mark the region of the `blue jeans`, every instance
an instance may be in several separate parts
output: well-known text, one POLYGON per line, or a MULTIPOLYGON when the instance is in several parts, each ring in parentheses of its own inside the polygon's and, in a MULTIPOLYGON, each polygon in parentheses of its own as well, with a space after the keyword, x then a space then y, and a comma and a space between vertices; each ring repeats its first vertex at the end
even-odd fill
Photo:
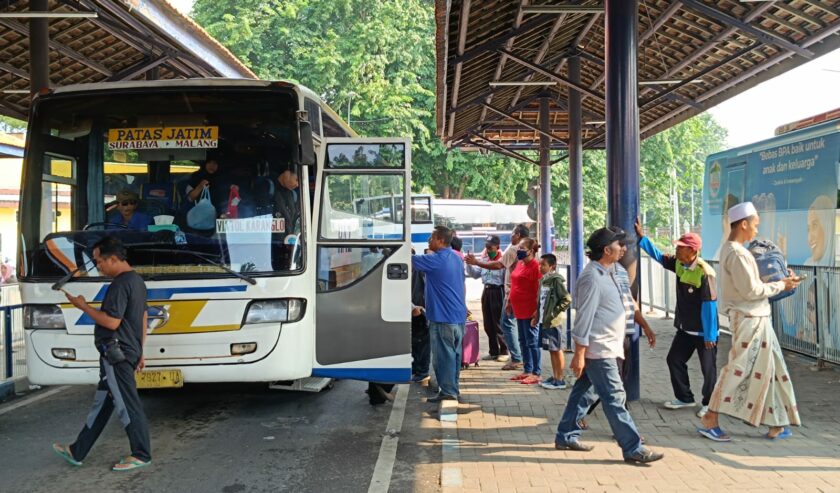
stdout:
POLYGON ((440 395, 459 396, 459 378, 462 360, 462 343, 465 327, 465 323, 455 324, 449 323, 429 322, 433 366, 439 388, 440 395))
POLYGON ((539 342, 539 328, 531 326, 531 319, 517 319, 519 340, 522 350, 524 366, 524 373, 530 373, 539 376, 541 373, 541 348, 539 342))
POLYGON ((642 448, 641 439, 634 422, 625 406, 626 396, 619 374, 618 364, 614 358, 607 359, 586 359, 584 372, 572 388, 564 413, 558 426, 555 441, 556 445, 563 445, 579 440, 582 431, 577 423, 585 417, 590 404, 598 397, 601 399, 604 413, 608 420, 610 427, 620 446, 625 458, 637 452, 642 448))
POLYGON ((507 301, 507 297, 506 295, 502 308, 502 314, 500 323, 505 341, 512 361, 515 362, 522 362, 522 356, 516 325, 513 316, 506 313, 505 308, 507 301))

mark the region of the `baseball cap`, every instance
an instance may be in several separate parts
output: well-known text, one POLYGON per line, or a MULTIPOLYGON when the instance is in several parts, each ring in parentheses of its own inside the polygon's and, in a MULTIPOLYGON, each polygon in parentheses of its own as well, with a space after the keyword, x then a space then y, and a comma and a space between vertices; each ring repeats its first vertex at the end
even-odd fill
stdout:
POLYGON ((497 246, 501 245, 500 244, 500 240, 499 236, 495 235, 488 235, 485 239, 485 244, 497 246))
POLYGON ((598 251, 615 241, 621 241, 626 238, 626 234, 623 229, 614 226, 607 228, 601 228, 592 233, 589 237, 586 244, 591 251, 598 251))
POLYGON ((680 237, 678 240, 674 241, 674 245, 686 247, 690 248, 696 252, 700 252, 702 245, 702 240, 700 236, 693 232, 689 232, 680 237))

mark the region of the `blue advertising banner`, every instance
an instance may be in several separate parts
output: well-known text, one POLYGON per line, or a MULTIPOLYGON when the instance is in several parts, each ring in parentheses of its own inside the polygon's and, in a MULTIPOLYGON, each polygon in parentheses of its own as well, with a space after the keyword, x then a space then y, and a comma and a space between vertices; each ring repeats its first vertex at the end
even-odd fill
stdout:
POLYGON ((779 144, 774 146, 772 141, 764 142, 762 146, 745 153, 743 148, 711 156, 707 162, 704 192, 703 217, 704 258, 717 260, 720 246, 728 237, 729 227, 726 215, 727 209, 736 203, 749 200, 754 203, 760 214, 759 237, 775 242, 785 253, 789 264, 833 266, 835 262, 835 226, 837 213, 840 134, 835 132, 816 136, 792 142, 789 135, 775 139, 779 144))

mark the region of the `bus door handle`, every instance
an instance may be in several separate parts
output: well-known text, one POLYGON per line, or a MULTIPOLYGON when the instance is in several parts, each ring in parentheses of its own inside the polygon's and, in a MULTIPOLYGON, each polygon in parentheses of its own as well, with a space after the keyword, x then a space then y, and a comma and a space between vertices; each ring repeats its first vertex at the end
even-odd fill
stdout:
POLYGON ((403 263, 396 264, 387 264, 387 278, 390 280, 403 280, 408 279, 408 265, 403 263))

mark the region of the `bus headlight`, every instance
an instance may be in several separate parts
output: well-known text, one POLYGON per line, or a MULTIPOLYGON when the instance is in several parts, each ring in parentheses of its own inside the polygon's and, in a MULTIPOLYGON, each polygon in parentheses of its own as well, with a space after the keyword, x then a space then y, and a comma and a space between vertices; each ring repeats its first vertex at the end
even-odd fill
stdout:
POLYGON ((26 305, 24 308, 24 328, 29 329, 65 329, 65 324, 64 317, 60 307, 57 305, 26 305))
POLYGON ((257 348, 257 343, 235 343, 230 345, 230 349, 231 355, 243 355, 250 354, 255 352, 257 348))
POLYGON ((301 319, 304 313, 305 300, 299 299, 277 299, 275 300, 256 300, 251 303, 247 311, 245 319, 245 324, 256 324, 286 322, 295 322, 301 319))
POLYGON ((69 348, 53 348, 51 352, 53 356, 57 359, 64 360, 76 360, 76 354, 75 349, 69 348))

